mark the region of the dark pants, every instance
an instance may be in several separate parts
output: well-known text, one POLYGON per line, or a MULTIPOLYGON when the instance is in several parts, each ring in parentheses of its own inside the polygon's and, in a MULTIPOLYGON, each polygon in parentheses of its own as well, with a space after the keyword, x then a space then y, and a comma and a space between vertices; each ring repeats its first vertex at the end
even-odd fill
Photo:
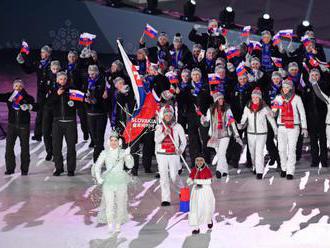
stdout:
POLYGON ((87 120, 88 126, 91 136, 92 141, 94 144, 94 150, 93 157, 95 163, 100 153, 103 151, 104 147, 104 138, 106 127, 107 121, 107 117, 106 113, 102 114, 92 115, 88 114, 87 116, 87 120))
POLYGON ((6 140, 6 151, 5 155, 6 165, 6 170, 9 172, 14 172, 16 166, 14 148, 17 137, 18 137, 20 141, 21 151, 21 172, 23 172, 27 173, 29 168, 30 159, 29 144, 29 140, 30 130, 29 125, 21 125, 17 126, 13 124, 9 124, 8 126, 8 130, 6 140))
POLYGON ((51 108, 46 106, 43 110, 42 121, 42 127, 43 139, 45 147, 47 154, 53 154, 52 137, 53 116, 53 112, 51 108))
POLYGON ((278 167, 280 164, 280 159, 278 149, 274 142, 274 134, 273 129, 272 129, 270 124, 268 122, 268 129, 266 145, 267 150, 270 156, 270 159, 274 161, 277 161, 278 167))
POLYGON ((64 136, 67 146, 67 168, 68 172, 74 172, 76 168, 76 147, 75 147, 77 140, 77 126, 76 121, 62 122, 58 120, 54 120, 52 128, 53 146, 53 151, 56 170, 63 170, 63 159, 62 150, 63 138, 64 136))
POLYGON ((301 133, 301 128, 300 130, 300 134, 297 141, 296 152, 296 160, 299 161, 302 155, 303 144, 303 140, 304 138, 302 134, 301 133))
POLYGON ((45 104, 45 98, 44 96, 40 96, 41 93, 38 93, 37 98, 38 108, 35 121, 34 136, 41 138, 43 134, 42 131, 42 125, 43 115, 43 111, 45 104))
POLYGON ((328 158, 327 153, 327 149, 326 130, 326 126, 321 124, 317 127, 311 128, 308 130, 309 132, 311 148, 312 162, 313 165, 317 166, 321 162, 322 166, 326 167, 328 158))
POLYGON ((152 158, 155 153, 155 152, 154 131, 146 131, 146 132, 131 148, 131 153, 133 154, 134 162, 134 167, 133 169, 137 171, 139 166, 139 158, 140 156, 136 153, 141 153, 139 152, 140 144, 144 145, 143 146, 142 151, 142 163, 145 170, 150 170, 152 165, 152 158))
POLYGON ((84 135, 86 135, 90 132, 88 132, 87 115, 87 111, 85 105, 82 103, 78 103, 77 106, 77 114, 78 114, 81 126, 81 129, 84 135))
POLYGON ((191 166, 194 167, 195 165, 195 159, 202 150, 202 141, 200 136, 199 127, 200 125, 198 116, 194 113, 189 113, 187 116, 188 128, 187 133, 188 131, 189 150, 191 161, 191 166))

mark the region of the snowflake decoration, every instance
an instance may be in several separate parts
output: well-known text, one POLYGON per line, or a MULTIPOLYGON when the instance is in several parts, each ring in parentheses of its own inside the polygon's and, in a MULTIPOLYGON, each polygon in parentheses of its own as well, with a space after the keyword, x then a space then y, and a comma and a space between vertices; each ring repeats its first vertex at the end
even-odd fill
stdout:
POLYGON ((79 35, 80 33, 78 29, 72 27, 72 24, 70 20, 66 20, 64 24, 64 27, 59 28, 57 31, 53 30, 49 31, 49 36, 53 39, 52 44, 52 48, 55 50, 66 51, 72 49, 77 49, 78 47, 78 41, 79 35))

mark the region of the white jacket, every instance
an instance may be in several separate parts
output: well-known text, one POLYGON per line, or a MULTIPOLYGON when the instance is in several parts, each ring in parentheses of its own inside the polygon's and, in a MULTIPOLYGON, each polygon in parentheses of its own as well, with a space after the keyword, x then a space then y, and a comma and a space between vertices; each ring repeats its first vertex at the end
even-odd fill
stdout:
MULTIPOLYGON (((182 126, 178 123, 174 123, 171 127, 173 131, 173 137, 176 149, 177 147, 182 153, 185 149, 187 142, 184 130, 182 126)), ((164 132, 163 131, 163 124, 158 124, 156 127, 155 136, 154 141, 155 139, 155 149, 156 153, 164 153, 163 149, 161 147, 162 142, 165 138, 166 137, 164 132)))
POLYGON ((270 108, 265 104, 258 112, 254 112, 250 110, 248 106, 245 107, 244 110, 241 120, 241 125, 246 125, 247 123, 247 133, 250 134, 267 134, 268 130, 267 125, 267 120, 268 120, 272 127, 275 135, 277 135, 277 128, 275 120, 273 116, 273 114, 270 108))
POLYGON ((125 154, 125 150, 124 150, 120 148, 117 149, 107 148, 101 152, 94 166, 95 176, 99 184, 102 184, 104 180, 105 179, 103 175, 108 174, 117 175, 121 176, 121 174, 125 175, 126 173, 124 170, 124 165, 129 169, 133 168, 134 164, 134 161, 132 155, 128 154, 128 155, 125 154), (101 173, 103 165, 107 166, 106 167, 106 171, 104 171, 102 175, 101 173))
MULTIPOLYGON (((300 96, 296 95, 295 94, 291 102, 294 114, 294 124, 296 125, 300 125, 302 129, 307 129, 307 125, 306 118, 305 110, 300 96)), ((281 95, 277 95, 273 102, 278 104, 282 106, 283 100, 281 95)), ((284 125, 281 121, 281 114, 282 110, 280 108, 276 111, 278 111, 278 115, 277 122, 278 125, 284 125)))

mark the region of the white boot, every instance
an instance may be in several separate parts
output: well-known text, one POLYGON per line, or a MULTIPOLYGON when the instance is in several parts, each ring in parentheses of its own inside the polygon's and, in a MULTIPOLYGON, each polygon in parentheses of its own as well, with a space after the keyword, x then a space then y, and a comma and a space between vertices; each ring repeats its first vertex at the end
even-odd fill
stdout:
POLYGON ((115 227, 115 232, 120 232, 121 230, 121 224, 116 224, 115 227))

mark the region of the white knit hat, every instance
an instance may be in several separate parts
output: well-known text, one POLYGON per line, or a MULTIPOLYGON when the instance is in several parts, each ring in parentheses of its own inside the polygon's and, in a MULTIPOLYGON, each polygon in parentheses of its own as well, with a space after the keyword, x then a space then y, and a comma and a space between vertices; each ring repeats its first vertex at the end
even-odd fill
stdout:
POLYGON ((287 79, 283 81, 282 84, 282 88, 286 88, 293 89, 293 82, 291 80, 287 79))
POLYGON ((262 93, 259 87, 256 87, 252 92, 251 97, 255 96, 260 98, 261 100, 262 98, 262 93))

